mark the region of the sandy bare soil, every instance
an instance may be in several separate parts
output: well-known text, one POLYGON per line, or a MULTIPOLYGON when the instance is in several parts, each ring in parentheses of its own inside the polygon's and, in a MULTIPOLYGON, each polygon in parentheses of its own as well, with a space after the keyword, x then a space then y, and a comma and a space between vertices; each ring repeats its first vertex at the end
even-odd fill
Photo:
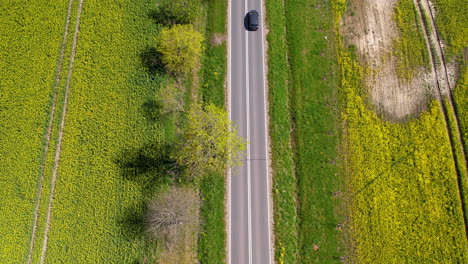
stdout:
POLYGON ((398 121, 404 120, 410 116, 415 116, 427 108, 427 99, 436 96, 436 89, 433 72, 426 73, 422 68, 417 75, 409 81, 398 78, 395 69, 396 58, 392 54, 392 48, 393 42, 398 36, 398 31, 395 23, 393 19, 394 9, 397 0, 353 0, 351 5, 343 20, 342 33, 347 44, 355 46, 360 61, 369 73, 367 74, 365 82, 369 92, 370 101, 378 113, 384 114, 387 119, 398 121))

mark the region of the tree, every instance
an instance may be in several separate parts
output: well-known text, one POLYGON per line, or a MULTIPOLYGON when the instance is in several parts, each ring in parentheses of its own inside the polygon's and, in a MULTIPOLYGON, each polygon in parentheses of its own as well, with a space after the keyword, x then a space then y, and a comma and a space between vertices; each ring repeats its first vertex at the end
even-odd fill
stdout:
POLYGON ((166 19, 170 20, 174 24, 190 24, 194 22, 196 18, 199 14, 201 4, 201 0, 166 0, 160 4, 160 14, 166 16, 166 19))
POLYGON ((155 239, 163 240, 169 244, 173 241, 182 225, 190 223, 193 221, 196 214, 196 210, 198 210, 198 198, 194 190, 187 188, 173 187, 168 191, 162 194, 161 194, 149 203, 145 221, 145 228, 148 235, 155 239))
POLYGON ((244 155, 244 151, 246 148, 246 142, 242 137, 238 136, 236 130, 229 119, 225 110, 221 108, 211 104, 204 106, 196 103, 188 110, 186 123, 180 138, 180 144, 174 157, 179 164, 186 168, 190 178, 194 178, 199 177, 208 172, 221 172, 226 168, 232 166, 239 165, 244 155))
POLYGON ((170 28, 165 28, 161 31, 156 49, 162 54, 162 61, 165 65, 168 71, 172 73, 179 73, 183 74, 189 72, 195 65, 195 64, 200 57, 202 52, 202 44, 203 38, 202 34, 194 30, 192 25, 175 25, 170 28))
POLYGON ((164 114, 170 114, 168 113, 183 111, 183 98, 185 91, 184 85, 178 84, 174 80, 170 80, 165 86, 161 87, 157 94, 158 98, 156 99, 161 106, 161 113, 164 114))

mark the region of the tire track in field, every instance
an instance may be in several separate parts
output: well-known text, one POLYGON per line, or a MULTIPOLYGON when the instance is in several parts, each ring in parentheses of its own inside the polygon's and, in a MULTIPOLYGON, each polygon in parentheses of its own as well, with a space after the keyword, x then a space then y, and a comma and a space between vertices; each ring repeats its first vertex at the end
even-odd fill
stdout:
POLYGON ((52 205, 53 199, 56 183, 58 168, 63 137, 64 128, 67 108, 68 99, 70 87, 71 79, 73 71, 73 66, 76 53, 76 49, 78 37, 80 20, 81 16, 83 1, 85 0, 79 0, 77 11, 77 15, 75 25, 72 47, 67 77, 66 84, 64 100, 63 109, 61 117, 60 126, 54 161, 54 163, 51 181, 51 187, 50 194, 48 202, 46 222, 45 230, 43 240, 40 263, 44 263, 46 255, 48 238, 48 234, 50 227, 50 222, 52 209, 52 205))
POLYGON ((427 46, 434 75, 434 82, 437 88, 437 97, 439 101, 450 143, 452 155, 456 168, 458 193, 461 202, 465 233, 466 237, 468 238, 466 207, 464 203, 464 194, 462 190, 462 177, 467 174, 467 165, 465 147, 463 143, 461 129, 459 123, 459 117, 455 108, 451 91, 453 87, 451 86, 441 41, 435 21, 433 8, 429 0, 413 0, 417 10, 423 29, 423 31, 427 46), (450 118, 449 109, 453 114, 453 120, 456 132, 454 134, 450 127, 450 118), (430 29, 424 22, 423 14, 427 9, 429 13, 427 17, 430 29), (457 145, 460 146, 461 162, 457 157, 457 145), (444 96, 447 97, 448 106, 444 104, 444 96), (439 67, 437 62, 441 62, 439 67))
POLYGON ((43 184, 45 175, 45 167, 49 150, 53 121, 55 116, 55 112, 58 90, 61 78, 63 64, 64 58, 65 48, 68 36, 68 30, 71 17, 71 13, 73 5, 73 0, 69 0, 64 31, 57 68, 56 76, 53 89, 53 94, 51 110, 46 134, 44 136, 46 142, 45 143, 43 155, 43 159, 41 163, 40 171, 41 171, 36 200, 36 205, 34 211, 34 215, 32 228, 31 235, 31 239, 29 247, 27 264, 30 264, 32 260, 32 252, 34 247, 34 243, 36 234, 40 203, 42 195, 43 184))

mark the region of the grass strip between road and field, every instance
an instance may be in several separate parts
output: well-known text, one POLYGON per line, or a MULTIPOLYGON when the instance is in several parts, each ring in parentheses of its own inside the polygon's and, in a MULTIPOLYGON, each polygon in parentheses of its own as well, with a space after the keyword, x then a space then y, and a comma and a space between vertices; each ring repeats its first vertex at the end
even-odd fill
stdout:
MULTIPOLYGON (((200 73, 201 81, 200 85, 201 97, 204 103, 211 103, 217 106, 224 107, 225 103, 225 86, 227 46, 226 20, 227 14, 227 0, 219 1, 208 1, 206 5, 206 14, 207 19, 205 33, 205 50, 200 73)), ((201 210, 200 214, 201 220, 201 224, 198 241, 198 260, 202 263, 206 264, 211 263, 215 264, 222 263, 226 263, 226 248, 225 211, 224 207, 225 203, 225 179, 223 174, 212 173, 203 178, 200 182, 201 210)))
POLYGON ((339 144, 338 80, 335 49, 335 34, 333 30, 332 2, 323 0, 316 0, 307 2, 293 1, 286 1, 286 21, 288 21, 287 37, 289 61, 291 70, 290 81, 290 95, 293 132, 295 170, 297 179, 298 207, 299 263, 327 263, 340 260, 346 253, 344 248, 342 226, 344 219, 342 206, 343 202, 344 180, 340 171, 339 144))
POLYGON ((266 4, 267 15, 266 20, 268 25, 269 31, 267 38, 268 44, 268 52, 267 56, 268 60, 269 114, 269 126, 271 149, 271 162, 273 178, 272 187, 275 247, 275 259, 276 263, 297 263, 299 250, 298 243, 297 194, 297 184, 294 169, 293 155, 291 133, 291 123, 289 89, 288 83, 289 79, 289 70, 287 49, 285 8, 283 0, 268 0, 266 4))

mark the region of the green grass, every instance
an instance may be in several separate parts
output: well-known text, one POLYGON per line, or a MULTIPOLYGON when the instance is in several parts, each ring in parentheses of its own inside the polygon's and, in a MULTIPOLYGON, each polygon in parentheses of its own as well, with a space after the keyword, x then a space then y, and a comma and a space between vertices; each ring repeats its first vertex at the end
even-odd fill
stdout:
POLYGON ((447 53, 447 58, 450 59, 458 56, 461 57, 467 46, 468 40, 468 13, 465 11, 468 10, 468 2, 464 0, 434 0, 433 3, 435 4, 436 12, 435 16, 437 28, 441 37, 447 45, 445 49, 447 53))
POLYGON ((299 250, 298 245, 298 234, 297 211, 296 197, 297 193, 297 184, 294 171, 293 154, 291 147, 291 125, 289 90, 288 82, 289 76, 289 66, 287 62, 287 47, 285 27, 286 23, 284 4, 283 0, 268 0, 266 4, 267 17, 269 32, 267 37, 268 43, 268 75, 269 97, 269 112, 270 124, 269 129, 271 141, 273 182, 272 193, 274 204, 273 210, 275 239, 275 257, 276 263, 297 263, 299 250))
POLYGON ((2 187, 0 193, 0 238, 3 242, 0 251, 0 263, 13 263, 24 262, 28 252, 38 178, 43 154, 42 149, 54 84, 55 74, 65 21, 67 1, 49 4, 42 1, 35 1, 31 3, 1 3, 0 10, 3 15, 0 21, 2 32, 0 39, 0 106, 0 151, 1 161, 0 170, 2 187))
POLYGON ((203 80, 201 89, 203 100, 208 103, 212 103, 219 106, 224 106, 224 84, 226 72, 226 43, 227 39, 226 28, 227 4, 227 0, 223 0, 221 1, 208 1, 207 6, 207 20, 205 36, 206 41, 204 58, 202 67, 201 74, 203 80), (221 44, 217 45, 212 42, 215 37, 225 40, 221 44))
POLYGON ((286 6, 286 21, 288 21, 288 39, 291 75, 290 79, 291 109, 294 131, 295 163, 298 193, 299 259, 300 263, 330 263, 339 262, 339 258, 344 254, 342 239, 342 233, 335 227, 344 221, 339 209, 341 202, 340 198, 334 197, 333 193, 343 190, 343 179, 338 168, 338 139, 337 120, 338 116, 336 95, 337 80, 334 49, 334 36, 331 3, 327 1, 311 1, 306 3, 301 1, 287 1, 286 6), (314 245, 318 246, 320 250, 314 251, 314 245))
POLYGON ((421 24, 417 10, 412 0, 399 0, 395 8, 395 12, 394 17, 400 34, 399 38, 395 41, 395 53, 397 57, 397 62, 396 69, 398 76, 407 80, 408 80, 415 76, 420 68, 423 67, 429 71, 431 67, 429 54, 423 33, 424 32, 421 24))
MULTIPOLYGON (((201 229, 199 234, 198 247, 198 260, 202 263, 225 263, 226 248, 225 215, 224 205, 225 197, 225 181, 222 174, 211 174, 201 180, 200 185, 200 194, 202 198, 201 207, 201 229)), ((201 79, 201 99, 206 103, 211 103, 223 107, 225 103, 224 88, 224 84, 226 72, 226 40, 220 45, 213 45, 211 41, 214 35, 227 37, 226 32, 227 0, 219 1, 207 1, 206 12, 207 18, 205 36, 206 41, 205 52, 200 73, 201 79)))
POLYGON ((203 178, 200 183, 200 193, 202 201, 201 212, 202 228, 199 234, 199 241, 198 258, 201 263, 225 263, 226 248, 225 247, 226 242, 225 221, 225 209, 224 205, 225 191, 225 184, 223 174, 210 174, 203 178))
POLYGON ((337 81, 334 60, 334 38, 331 5, 329 1, 310 1, 306 3, 301 1, 267 1, 267 10, 270 33, 268 37, 269 45, 268 55, 269 61, 270 133, 272 140, 274 179, 273 187, 276 259, 277 263, 337 263, 344 252, 341 232, 335 227, 343 221, 340 198, 332 196, 334 192, 342 191, 343 181, 338 168, 338 144, 336 86, 337 81), (319 246, 318 251, 314 250, 314 245, 319 246))
MULTIPOLYGON (((359 94, 364 76, 363 70, 352 53, 345 49, 341 41, 338 47, 340 71, 340 95, 343 101, 342 116, 345 131, 343 144, 348 189, 350 198, 349 211, 349 234, 351 238, 352 253, 349 260, 358 263, 464 263, 468 261, 468 247, 464 226, 461 202, 458 192, 456 169, 442 112, 438 101, 433 101, 429 110, 425 112, 417 119, 411 120, 404 124, 397 124, 380 120, 359 94)), ((339 19, 340 12, 335 17, 339 19)))

